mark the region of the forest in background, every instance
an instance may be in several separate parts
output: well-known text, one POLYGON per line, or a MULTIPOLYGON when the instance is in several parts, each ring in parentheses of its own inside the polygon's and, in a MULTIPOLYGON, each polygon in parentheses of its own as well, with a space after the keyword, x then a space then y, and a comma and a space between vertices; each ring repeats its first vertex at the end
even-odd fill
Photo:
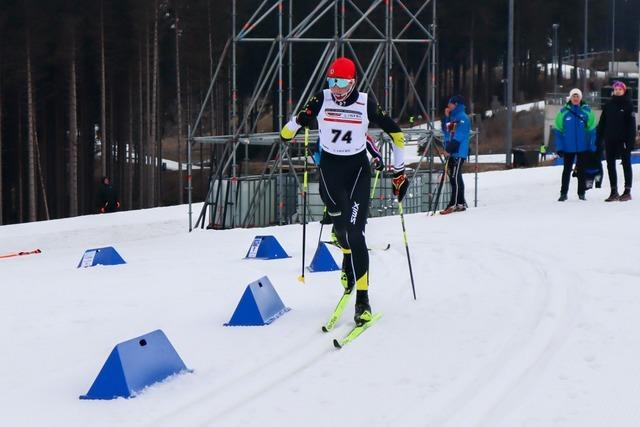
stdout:
MULTIPOLYGON (((117 187, 125 210, 184 202, 184 174, 164 170, 149 159, 162 158, 185 162, 187 125, 193 124, 224 46, 231 33, 231 0, 3 0, 0 4, 0 224, 59 218, 96 212, 97 183, 102 176, 111 176, 117 187)), ((470 96, 477 111, 490 108, 495 99, 501 102, 504 92, 501 75, 506 55, 507 0, 466 1, 438 1, 438 105, 454 92, 470 96)), ((559 40, 561 57, 583 52, 584 0, 547 1, 533 0, 525 2, 516 0, 514 98, 518 102, 542 99, 553 83, 538 65, 551 62, 552 23, 560 23, 559 40)), ((640 0, 616 1, 616 33, 617 59, 637 60, 640 20, 640 0)), ((205 113, 200 131, 206 134, 227 134, 230 130, 230 101, 229 68, 227 60, 205 113)), ((611 1, 589 1, 589 49, 596 51, 611 49, 611 1)), ((240 113, 260 70, 256 65, 266 52, 244 48, 238 50, 240 113)), ((238 26, 251 16, 257 1, 238 0, 238 26)), ((310 65, 301 60, 296 66, 295 92, 300 93, 310 65)), ((421 57, 403 49, 410 70, 417 68, 421 57)), ((298 17, 313 6, 309 2, 295 1, 298 17)), ((319 21, 315 31, 332 31, 332 22, 319 21)), ((430 6, 422 16, 424 26, 431 25, 430 6)), ((406 0, 402 2, 414 11, 423 2, 406 0)), ((401 93, 407 83, 398 78, 396 93, 401 93)), ((576 84, 580 76, 574 76, 568 84, 576 84)), ((200 159, 210 157, 200 149, 200 159)), ((266 29, 275 23, 265 20, 266 29)), ((316 51, 309 49, 308 56, 313 57, 316 51)), ((353 1, 364 6, 371 2, 353 1)), ((605 63, 592 65, 605 68, 605 63)))

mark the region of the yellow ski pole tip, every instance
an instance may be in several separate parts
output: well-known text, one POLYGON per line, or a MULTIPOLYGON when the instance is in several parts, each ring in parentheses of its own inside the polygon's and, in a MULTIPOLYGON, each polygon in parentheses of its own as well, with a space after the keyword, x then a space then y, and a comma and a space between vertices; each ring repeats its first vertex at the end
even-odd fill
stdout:
POLYGON ((299 276, 298 279, 299 282, 304 283, 305 283, 305 277, 303 276, 299 276))

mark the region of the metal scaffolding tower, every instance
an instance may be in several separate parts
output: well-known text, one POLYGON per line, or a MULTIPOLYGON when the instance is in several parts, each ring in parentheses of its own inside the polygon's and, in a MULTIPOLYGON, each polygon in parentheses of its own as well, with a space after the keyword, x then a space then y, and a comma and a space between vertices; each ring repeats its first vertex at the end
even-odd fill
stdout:
MULTIPOLYGON (((238 0, 232 0, 232 34, 223 50, 199 114, 188 135, 188 158, 189 230, 192 231, 192 144, 222 144, 226 148, 213 173, 206 201, 198 221, 203 221, 207 207, 211 205, 210 219, 214 222, 215 206, 213 192, 221 189, 220 180, 227 179, 230 183, 226 191, 237 195, 238 171, 237 152, 242 144, 246 159, 250 145, 271 145, 271 152, 263 170, 262 179, 271 178, 277 170, 278 175, 277 204, 279 225, 288 221, 284 213, 285 169, 297 180, 289 145, 281 142, 276 134, 256 134, 258 120, 268 114, 273 114, 274 131, 278 131, 290 115, 299 109, 308 98, 322 88, 326 71, 332 60, 339 56, 347 56, 354 60, 358 74, 358 90, 368 92, 399 122, 411 115, 422 115, 428 124, 426 139, 432 140, 433 118, 436 107, 436 0, 417 1, 405 0, 321 0, 314 2, 297 2, 299 16, 294 14, 294 0, 262 0, 243 24, 238 26, 238 0), (230 108, 231 134, 215 136, 199 135, 199 125, 222 66, 225 61, 230 69, 231 103, 230 108), (239 115, 238 54, 239 49, 248 49, 251 53, 249 66, 261 70, 250 95, 242 105, 242 116, 239 115), (266 55, 266 59, 257 64, 255 59, 266 55), (381 97, 376 97, 376 89, 383 91, 381 97), (432 19, 431 24, 425 24, 426 19, 432 19), (332 34, 326 34, 328 28, 332 28, 332 34), (430 8, 431 16, 425 17, 430 8)), ((230 209, 235 209, 236 204, 230 203, 230 209)), ((247 226, 246 218, 241 225, 247 226)))

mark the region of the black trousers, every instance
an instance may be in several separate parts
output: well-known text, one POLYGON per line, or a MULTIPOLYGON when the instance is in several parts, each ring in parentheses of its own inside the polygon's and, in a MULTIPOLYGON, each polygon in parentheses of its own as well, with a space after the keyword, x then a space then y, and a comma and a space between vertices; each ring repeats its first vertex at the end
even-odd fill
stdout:
POLYGON ((351 271, 358 290, 366 290, 368 285, 369 256, 366 244, 364 232, 369 210, 369 201, 371 182, 371 172, 366 150, 355 155, 347 156, 334 155, 323 151, 320 166, 320 195, 332 220, 337 240, 343 249, 350 250, 351 254, 345 254, 345 261, 351 263, 351 271))
POLYGON ((562 195, 568 192, 574 161, 576 162, 577 175, 578 181, 578 194, 584 195, 586 191, 585 166, 587 161, 588 152, 581 152, 577 153, 564 153, 563 159, 564 165, 562 176, 561 191, 562 195))
POLYGON ((464 197, 465 188, 461 170, 465 159, 461 158, 454 158, 450 156, 447 161, 447 173, 449 178, 451 189, 451 197, 448 206, 461 205, 466 205, 465 196, 464 197))
MULTIPOLYGON (((607 168, 611 189, 612 191, 617 189, 616 155, 615 150, 611 149, 611 150, 608 149, 606 153, 607 168)), ((622 163, 625 183, 625 188, 632 188, 632 179, 633 179, 631 163, 631 153, 627 150, 622 150, 620 158, 622 163)))

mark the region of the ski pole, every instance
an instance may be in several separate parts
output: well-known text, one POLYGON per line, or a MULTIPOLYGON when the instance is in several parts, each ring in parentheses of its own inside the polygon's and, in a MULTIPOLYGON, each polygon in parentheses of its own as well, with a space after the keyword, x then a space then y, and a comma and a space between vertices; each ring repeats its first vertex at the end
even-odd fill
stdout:
POLYGON ((399 201, 398 203, 403 233, 404 242, 407 256, 409 270, 414 300, 417 300, 416 295, 415 288, 414 279, 412 271, 412 266, 411 262, 409 249, 407 236, 404 218, 403 211, 403 207, 402 202, 399 201))
POLYGON ((380 172, 381 171, 376 170, 376 173, 374 181, 370 195, 370 199, 373 199, 375 191, 379 176, 380 172))
POLYGON ((308 178, 307 163, 308 147, 309 131, 308 127, 305 127, 304 138, 304 167, 303 190, 303 225, 302 248, 302 271, 301 276, 297 279, 304 284, 305 281, 305 254, 306 232, 306 221, 307 199, 308 178))

